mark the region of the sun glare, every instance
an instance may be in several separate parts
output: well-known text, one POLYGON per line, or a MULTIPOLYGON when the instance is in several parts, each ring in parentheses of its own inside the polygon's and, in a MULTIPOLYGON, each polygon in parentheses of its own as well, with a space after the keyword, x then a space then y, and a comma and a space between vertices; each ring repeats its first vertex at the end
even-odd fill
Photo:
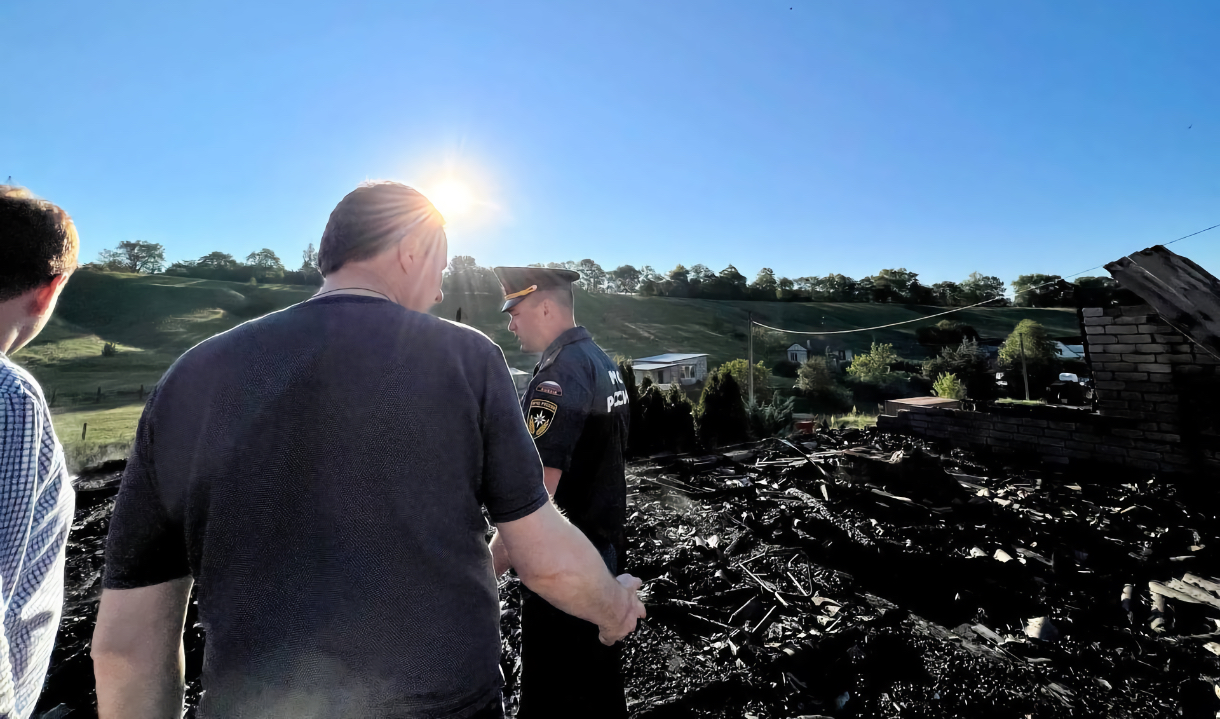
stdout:
POLYGON ((474 198, 468 187, 461 181, 454 179, 447 179, 428 189, 424 193, 437 209, 447 218, 462 215, 469 211, 474 203, 474 198))

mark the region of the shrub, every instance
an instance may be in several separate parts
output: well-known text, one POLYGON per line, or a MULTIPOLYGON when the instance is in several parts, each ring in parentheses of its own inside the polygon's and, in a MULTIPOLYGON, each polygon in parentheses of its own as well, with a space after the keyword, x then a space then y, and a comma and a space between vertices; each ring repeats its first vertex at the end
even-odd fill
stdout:
POLYGON ((741 391, 731 372, 723 366, 710 374, 695 410, 695 420, 699 440, 705 447, 712 449, 718 446, 746 441, 748 437, 748 420, 745 405, 741 398, 741 391))
POLYGON ((933 346, 958 345, 967 340, 978 341, 979 337, 977 330, 970 326, 953 320, 942 320, 934 325, 921 327, 916 330, 917 341, 921 344, 927 346, 933 346))
POLYGON ((768 404, 751 403, 747 408, 747 413, 750 432, 754 439, 762 439, 778 435, 792 425, 794 397, 782 398, 776 397, 768 404))
POLYGON ((871 346, 870 351, 856 355, 847 372, 860 381, 880 386, 894 383, 899 377, 892 369, 892 365, 900 360, 891 344, 879 344, 875 342, 871 346))
POLYGON ((780 360, 773 365, 772 372, 775 376, 790 378, 797 378, 800 366, 800 364, 789 360, 780 360))
POLYGON ((936 396, 949 399, 961 400, 966 398, 966 389, 964 384, 952 373, 943 373, 937 377, 932 390, 936 396))
POLYGON ((806 397, 832 411, 845 411, 852 406, 853 398, 851 390, 839 383, 835 372, 831 370, 825 357, 815 356, 803 363, 798 372, 797 387, 806 397))
POLYGON ((989 366, 985 353, 980 350, 977 343, 967 340, 955 348, 944 347, 938 356, 923 362, 922 376, 931 381, 948 372, 957 376, 963 382, 968 397, 978 401, 988 401, 994 399, 997 394, 994 373, 989 366))

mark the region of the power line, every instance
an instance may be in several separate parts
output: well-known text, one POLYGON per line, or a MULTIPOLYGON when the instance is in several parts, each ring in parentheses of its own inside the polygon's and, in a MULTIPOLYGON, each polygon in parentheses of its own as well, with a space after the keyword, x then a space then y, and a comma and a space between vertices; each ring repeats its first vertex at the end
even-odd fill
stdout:
MULTIPOLYGON (((832 331, 800 331, 773 327, 751 320, 751 325, 788 334, 807 335, 833 335, 872 331, 918 322, 974 308, 1001 299, 1004 295, 998 295, 983 301, 967 306, 956 308, 939 313, 893 323, 872 327, 832 331)), ((1014 297, 1053 284, 1082 275, 1087 272, 1103 268, 1104 264, 1095 266, 1061 278, 1024 289, 1019 292, 1014 293, 1014 297)), ((1162 247, 1220 227, 1220 223, 1212 226, 1162 244, 1162 247)))

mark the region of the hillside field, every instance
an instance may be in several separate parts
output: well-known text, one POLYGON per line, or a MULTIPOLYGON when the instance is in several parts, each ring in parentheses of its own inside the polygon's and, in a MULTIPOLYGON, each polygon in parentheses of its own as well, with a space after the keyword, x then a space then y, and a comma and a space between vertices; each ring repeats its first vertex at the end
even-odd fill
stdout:
MULTIPOLYGON (((56 429, 74 468, 127 452, 143 403, 140 387, 151 388, 181 353, 208 337, 259 316, 306 300, 316 289, 293 285, 254 285, 176 277, 80 271, 68 283, 52 321, 35 341, 12 357, 37 377, 52 405, 56 429), (116 353, 108 357, 101 354, 105 343, 115 343, 116 353), (83 424, 88 423, 86 439, 81 439, 83 424)), ((641 357, 668 352, 708 353, 710 368, 746 354, 747 312, 764 324, 796 330, 829 331, 889 324, 945 311, 937 307, 843 303, 766 303, 587 294, 577 289, 576 317, 611 356, 641 357)), ((530 371, 537 356, 523 354, 507 327, 507 316, 499 312, 501 297, 489 294, 448 295, 432 313, 453 320, 461 307, 463 322, 481 330, 502 347, 511 366, 530 371)), ((1075 312, 1067 309, 983 308, 957 312, 950 317, 974 326, 984 338, 1004 338, 1021 319, 1034 319, 1046 326, 1051 336, 1079 335, 1075 312)), ((920 360, 928 351, 915 342, 915 330, 938 319, 883 330, 841 335, 843 347, 865 351, 873 341, 892 343, 902 356, 920 360)), ((781 351, 755 357, 769 365, 784 357, 781 351)))

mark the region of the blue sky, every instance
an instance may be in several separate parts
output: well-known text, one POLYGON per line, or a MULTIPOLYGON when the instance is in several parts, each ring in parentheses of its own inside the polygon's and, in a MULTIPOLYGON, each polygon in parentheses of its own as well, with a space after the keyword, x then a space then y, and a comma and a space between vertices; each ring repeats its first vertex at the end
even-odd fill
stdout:
MULTIPOLYGON (((786 0, 583 3, 539 2, 149 3, 54 3, 8 0, 0 5, 0 40, 6 67, 0 110, 0 173, 65 207, 79 222, 85 260, 127 238, 162 242, 170 260, 194 258, 216 249, 242 256, 265 245, 295 268, 307 243, 316 242, 335 203, 364 178, 393 178, 427 189, 447 181, 464 183, 475 203, 448 216, 451 253, 471 254, 486 265, 591 258, 605 266, 735 265, 751 278, 764 265, 787 277, 838 272, 858 277, 902 265, 930 283, 980 271, 1010 280, 1025 272, 1072 273, 1220 222, 1220 2, 861 2, 786 0)), ((1220 274, 1219 229, 1172 247, 1220 274)))

